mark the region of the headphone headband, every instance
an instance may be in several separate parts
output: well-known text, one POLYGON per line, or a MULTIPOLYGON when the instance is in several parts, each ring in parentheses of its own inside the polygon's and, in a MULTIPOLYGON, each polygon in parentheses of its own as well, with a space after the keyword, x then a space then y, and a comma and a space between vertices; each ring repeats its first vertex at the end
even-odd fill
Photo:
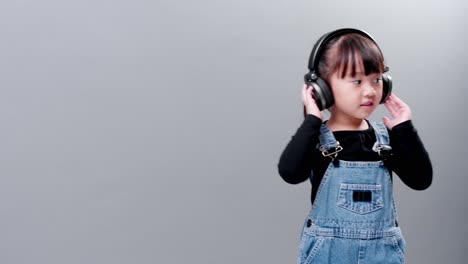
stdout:
POLYGON ((309 61, 308 67, 310 71, 314 73, 317 78, 319 74, 315 72, 318 67, 319 62, 323 52, 324 48, 329 41, 337 37, 347 34, 351 33, 355 33, 359 34, 368 38, 377 44, 375 40, 366 32, 358 29, 350 28, 341 28, 343 29, 338 29, 325 34, 317 41, 313 48, 310 56, 309 61))

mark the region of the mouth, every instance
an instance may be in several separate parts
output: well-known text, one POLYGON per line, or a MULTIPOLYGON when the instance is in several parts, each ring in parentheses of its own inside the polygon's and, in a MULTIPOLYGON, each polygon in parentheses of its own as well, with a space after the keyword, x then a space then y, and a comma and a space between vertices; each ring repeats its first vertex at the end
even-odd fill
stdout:
POLYGON ((371 107, 375 104, 372 102, 366 102, 360 105, 361 106, 367 107, 371 107))

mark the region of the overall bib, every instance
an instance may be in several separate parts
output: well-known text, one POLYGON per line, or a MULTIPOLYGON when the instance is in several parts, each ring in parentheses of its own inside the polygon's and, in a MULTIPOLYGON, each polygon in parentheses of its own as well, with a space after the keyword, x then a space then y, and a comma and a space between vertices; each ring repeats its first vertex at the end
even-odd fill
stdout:
MULTIPOLYGON (((392 181, 389 173, 383 161, 352 161, 334 160, 328 167, 322 179, 310 212, 303 226, 297 263, 302 264, 320 263, 345 264, 376 264, 380 263, 397 264, 405 263, 404 256, 405 241, 396 221, 396 211, 392 193, 392 181)), ((341 147, 325 124, 321 124, 320 133, 320 149, 325 156, 338 153, 341 147)), ((386 151, 391 150, 387 130, 383 123, 372 123, 377 139, 373 149, 381 155, 386 151)))

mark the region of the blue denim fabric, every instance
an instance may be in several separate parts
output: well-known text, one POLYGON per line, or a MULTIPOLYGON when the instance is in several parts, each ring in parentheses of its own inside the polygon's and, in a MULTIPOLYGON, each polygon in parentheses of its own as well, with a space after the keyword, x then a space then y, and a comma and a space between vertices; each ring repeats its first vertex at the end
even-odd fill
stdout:
MULTIPOLYGON (((392 191, 392 182, 389 172, 382 161, 365 161, 353 162, 340 160, 330 164, 323 177, 310 212, 305 221, 301 237, 297 263, 302 264, 318 263, 322 264, 331 263, 335 264, 392 263, 398 264, 405 263, 404 257, 405 241, 400 229, 396 224, 396 211, 392 191)), ((374 151, 384 148, 389 149, 389 139, 387 131, 383 123, 371 123, 375 131, 377 140, 374 146, 374 151)), ((319 136, 321 148, 340 145, 335 139, 332 132, 322 123, 320 138, 319 136)))

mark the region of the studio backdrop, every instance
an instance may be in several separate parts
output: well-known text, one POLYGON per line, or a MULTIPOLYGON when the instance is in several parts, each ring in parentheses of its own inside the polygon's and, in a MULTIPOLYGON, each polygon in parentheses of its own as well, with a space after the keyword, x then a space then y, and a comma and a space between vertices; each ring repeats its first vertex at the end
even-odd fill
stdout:
MULTIPOLYGON (((382 49, 393 79, 393 91, 412 108, 414 123, 430 155, 434 169, 434 182, 428 190, 420 192, 409 189, 396 176, 394 188, 400 223, 408 244, 407 263, 465 263, 467 257, 466 193, 467 177, 466 111, 467 85, 467 2, 460 0, 436 1, 313 1, 257 0, 241 1, 95 0, 67 1, 49 0, 37 1, 3 1, 0 8, 0 264, 45 263, 49 264, 190 263, 295 263, 301 226, 310 206, 310 183, 288 185, 276 172, 279 155, 302 121, 301 89, 312 45, 323 33, 342 27, 358 28, 371 33, 382 49)), ((381 105, 371 119, 378 120, 388 113, 381 105)))

